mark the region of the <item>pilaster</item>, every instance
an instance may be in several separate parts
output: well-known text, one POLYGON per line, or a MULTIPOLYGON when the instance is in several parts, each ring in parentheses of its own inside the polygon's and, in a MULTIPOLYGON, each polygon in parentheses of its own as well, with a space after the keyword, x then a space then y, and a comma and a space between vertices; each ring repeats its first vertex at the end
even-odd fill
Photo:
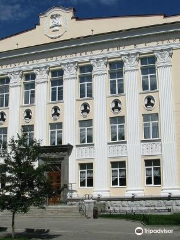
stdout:
POLYGON ((8 142, 13 136, 16 140, 17 138, 17 134, 19 133, 20 129, 19 123, 20 115, 20 93, 21 85, 22 71, 19 71, 15 72, 8 74, 9 79, 10 77, 9 92, 9 113, 8 132, 8 142))
POLYGON ((128 176, 126 196, 139 195, 145 195, 142 188, 141 167, 141 153, 140 130, 140 125, 139 94, 138 71, 139 54, 130 54, 122 56, 124 62, 125 72, 125 84, 126 88, 125 92, 126 96, 126 117, 127 141, 128 159, 127 166, 127 170, 128 176))
POLYGON ((72 193, 69 195, 73 197, 73 198, 77 197, 77 187, 75 183, 76 183, 76 170, 75 172, 76 166, 76 140, 75 136, 76 122, 76 90, 77 70, 77 63, 76 62, 72 62, 68 63, 62 64, 62 68, 64 71, 63 79, 64 83, 63 90, 64 88, 64 125, 63 127, 64 131, 63 140, 64 144, 71 144, 73 147, 71 154, 69 157, 69 180, 70 188, 72 189, 72 193))
POLYGON ((103 58, 104 59, 100 59, 92 60, 91 63, 93 67, 93 75, 94 97, 94 124, 93 122, 95 135, 94 138, 95 149, 94 172, 94 191, 93 195, 96 196, 100 195, 103 197, 109 196, 108 181, 108 169, 107 146, 107 118, 106 93, 107 95, 106 87, 106 83, 107 67, 106 69, 107 60, 103 58))
POLYGON ((180 191, 178 181, 177 155, 176 151, 175 132, 175 127, 174 110, 173 99, 172 92, 173 94, 172 83, 172 76, 171 69, 172 65, 171 60, 173 54, 171 49, 168 49, 155 52, 157 59, 156 66, 157 66, 159 85, 160 112, 161 135, 162 143, 162 158, 163 180, 163 184, 162 195, 167 195, 170 193, 173 195, 180 195, 180 191))
POLYGON ((35 101, 36 105, 35 110, 35 139, 40 140, 41 140, 41 145, 47 145, 47 101, 47 88, 48 78, 49 68, 47 67, 43 67, 41 68, 35 69, 34 72, 36 74, 36 78, 35 83, 36 83, 35 92, 35 101))

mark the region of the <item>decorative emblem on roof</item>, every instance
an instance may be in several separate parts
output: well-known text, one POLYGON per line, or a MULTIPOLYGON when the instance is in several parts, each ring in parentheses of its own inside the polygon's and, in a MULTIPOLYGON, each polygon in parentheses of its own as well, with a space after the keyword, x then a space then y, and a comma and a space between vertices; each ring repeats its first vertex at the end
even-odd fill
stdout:
POLYGON ((56 39, 61 37, 66 31, 67 33, 68 25, 68 19, 66 15, 62 15, 54 13, 50 14, 52 15, 46 17, 44 28, 44 34, 48 37, 52 39, 56 39))

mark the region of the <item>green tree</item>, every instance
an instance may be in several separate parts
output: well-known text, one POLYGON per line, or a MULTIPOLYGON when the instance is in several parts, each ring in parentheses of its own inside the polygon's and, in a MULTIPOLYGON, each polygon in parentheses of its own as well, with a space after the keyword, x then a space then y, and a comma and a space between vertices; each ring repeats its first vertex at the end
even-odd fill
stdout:
POLYGON ((20 136, 18 135, 17 141, 13 138, 10 140, 7 148, 2 150, 1 156, 3 160, 3 162, 0 166, 1 185, 0 194, 0 211, 7 210, 12 212, 12 238, 16 237, 15 236, 15 217, 16 213, 27 213, 32 205, 33 206, 41 208, 44 208, 44 204, 45 204, 48 197, 53 195, 53 191, 51 185, 46 176, 45 173, 47 170, 47 165, 43 164, 40 165, 36 168, 33 167, 33 164, 38 161, 41 151, 40 144, 41 143, 35 140, 31 140, 29 146, 27 143, 27 136, 24 135, 20 136))

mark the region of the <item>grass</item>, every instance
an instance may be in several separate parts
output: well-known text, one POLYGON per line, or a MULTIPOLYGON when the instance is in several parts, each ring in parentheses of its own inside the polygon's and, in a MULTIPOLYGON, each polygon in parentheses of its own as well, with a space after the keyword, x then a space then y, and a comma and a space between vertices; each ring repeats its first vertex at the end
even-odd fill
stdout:
POLYGON ((119 219, 133 220, 142 222, 146 224, 147 225, 180 225, 180 214, 162 215, 153 215, 135 214, 102 214, 98 216, 104 218, 119 219))
POLYGON ((13 240, 11 239, 16 240, 29 240, 29 239, 24 237, 20 237, 16 238, 16 236, 14 239, 10 237, 0 237, 0 240, 13 240))

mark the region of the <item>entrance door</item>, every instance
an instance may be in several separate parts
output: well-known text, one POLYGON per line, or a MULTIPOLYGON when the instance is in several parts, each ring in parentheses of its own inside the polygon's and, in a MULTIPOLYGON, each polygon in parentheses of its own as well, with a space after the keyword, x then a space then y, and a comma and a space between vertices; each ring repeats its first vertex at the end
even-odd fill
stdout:
POLYGON ((57 195, 52 197, 53 198, 48 198, 48 204, 59 204, 61 196, 61 191, 60 193, 61 185, 61 172, 59 171, 55 171, 53 172, 49 172, 47 173, 48 177, 48 178, 50 181, 52 185, 53 189, 57 191, 57 195))

